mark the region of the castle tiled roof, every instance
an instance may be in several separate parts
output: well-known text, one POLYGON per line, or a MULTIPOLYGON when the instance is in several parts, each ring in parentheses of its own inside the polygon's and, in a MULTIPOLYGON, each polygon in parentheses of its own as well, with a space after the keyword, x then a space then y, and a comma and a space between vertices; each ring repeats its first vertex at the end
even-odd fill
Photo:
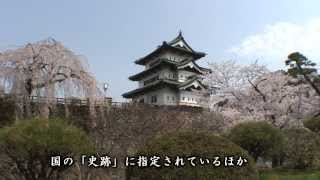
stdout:
POLYGON ((177 51, 188 54, 192 55, 194 58, 194 60, 200 59, 206 55, 205 53, 196 51, 192 49, 184 39, 181 32, 180 32, 178 36, 174 39, 171 41, 167 42, 165 41, 153 51, 147 55, 135 61, 136 64, 143 65, 153 56, 157 54, 158 54, 164 50, 168 50, 177 51), (182 41, 185 46, 182 46, 176 45, 174 44, 180 41, 182 41))
POLYGON ((162 87, 177 87, 179 84, 179 82, 173 80, 167 79, 160 79, 143 87, 139 88, 136 89, 123 94, 121 95, 125 98, 131 98, 143 92, 147 92, 149 91, 156 90, 162 87))
MULTIPOLYGON (((145 56, 135 61, 135 63, 141 65, 145 65, 147 69, 129 77, 130 80, 135 81, 140 81, 140 87, 138 88, 123 94, 122 96, 125 98, 134 98, 141 95, 144 95, 145 93, 155 91, 164 88, 171 88, 177 91, 202 91, 207 88, 202 82, 199 75, 203 75, 208 72, 210 72, 210 70, 206 68, 200 67, 195 61, 205 56, 205 53, 196 51, 192 49, 189 45, 183 38, 181 31, 178 36, 171 41, 167 42, 165 41, 152 52, 145 56), (172 60, 166 58, 165 54, 161 54, 161 56, 158 55, 161 53, 172 53, 176 56, 181 56, 181 58, 186 58, 181 61, 174 61, 175 58, 172 60), (166 71, 160 71, 168 67, 173 71, 165 77, 161 75, 157 75, 158 71, 164 72, 166 71), (193 73, 185 73, 180 70, 188 71, 193 73), (141 80, 146 77, 150 77, 144 81, 141 80), (174 73, 172 77, 172 72, 176 72, 174 73), (174 75, 180 75, 178 77, 174 75), (185 80, 182 83, 181 80, 185 80)), ((180 58, 177 59, 181 60, 180 58)))
POLYGON ((184 88, 190 85, 194 82, 198 82, 201 87, 206 88, 206 86, 201 83, 203 82, 199 81, 199 77, 195 76, 192 77, 189 77, 191 78, 184 82, 175 81, 177 80, 165 79, 161 79, 154 81, 154 82, 140 88, 138 88, 136 89, 123 94, 122 96, 125 98, 131 98, 141 93, 144 93, 150 91, 159 89, 162 87, 167 87, 180 88, 184 88))
MULTIPOLYGON (((150 68, 134 75, 130 76, 129 79, 133 81, 139 80, 149 74, 155 71, 160 69, 160 66, 170 66, 176 69, 188 64, 188 63, 193 62, 192 60, 188 59, 184 60, 180 62, 172 61, 168 59, 163 58, 158 60, 150 67, 150 68)), ((193 63, 198 69, 204 73, 205 72, 209 72, 212 70, 198 66, 196 63, 193 63)))
POLYGON ((137 80, 138 80, 146 75, 148 75, 150 73, 154 72, 154 71, 159 69, 160 66, 167 65, 174 67, 178 64, 177 62, 173 61, 163 58, 164 59, 160 59, 152 65, 152 67, 134 75, 130 76, 129 79, 134 81, 137 80))

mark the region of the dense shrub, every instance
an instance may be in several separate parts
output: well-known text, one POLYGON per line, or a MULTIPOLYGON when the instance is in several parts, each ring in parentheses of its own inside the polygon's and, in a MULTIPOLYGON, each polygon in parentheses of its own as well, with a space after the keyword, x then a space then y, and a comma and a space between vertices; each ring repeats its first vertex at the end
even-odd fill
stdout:
POLYGON ((85 133, 76 127, 69 125, 63 120, 55 119, 34 119, 30 120, 26 120, 18 122, 10 127, 2 128, 0 131, 0 140, 1 154, 7 157, 6 159, 16 165, 12 167, 8 173, 19 172, 15 175, 22 175, 17 177, 17 179, 35 180, 42 179, 51 179, 56 175, 56 171, 62 172, 65 169, 56 169, 49 167, 50 156, 60 155, 63 157, 68 157, 81 154, 82 153, 93 153, 93 147, 90 142, 89 139, 85 133))
POLYGON ((252 157, 253 157, 256 161, 258 157, 262 157, 266 159, 276 156, 280 149, 283 142, 283 136, 279 129, 276 128, 266 122, 246 122, 237 125, 232 128, 227 136, 231 141, 238 145, 247 150, 252 157))
POLYGON ((216 167, 212 164, 201 166, 199 161, 196 162, 197 166, 193 167, 187 162, 184 167, 177 167, 173 165, 169 167, 162 167, 158 168, 150 167, 141 168, 135 167, 129 167, 127 170, 127 179, 146 179, 150 180, 167 179, 178 179, 191 180, 195 179, 199 180, 206 179, 223 179, 236 180, 247 179, 245 180, 257 179, 257 172, 252 158, 247 154, 245 150, 224 138, 209 133, 201 132, 190 132, 177 132, 168 134, 157 138, 153 141, 147 144, 144 148, 139 151, 136 156, 151 156, 156 155, 160 156, 163 163, 165 156, 176 158, 174 157, 203 157, 213 160, 215 156, 219 156, 221 161, 221 166, 216 167), (249 161, 243 167, 224 167, 224 158, 228 156, 233 156, 246 158, 249 161))
POLYGON ((317 166, 317 162, 319 159, 319 138, 317 134, 312 132, 307 129, 301 128, 297 129, 291 129, 285 130, 285 144, 284 148, 285 160, 285 166, 289 168, 299 169, 303 169, 312 168, 316 166, 317 166))
POLYGON ((315 117, 307 119, 304 122, 304 126, 312 131, 316 133, 320 133, 320 117, 315 117))
POLYGON ((14 122, 15 114, 15 103, 12 99, 3 97, 0 97, 0 127, 3 127, 12 124, 14 122))

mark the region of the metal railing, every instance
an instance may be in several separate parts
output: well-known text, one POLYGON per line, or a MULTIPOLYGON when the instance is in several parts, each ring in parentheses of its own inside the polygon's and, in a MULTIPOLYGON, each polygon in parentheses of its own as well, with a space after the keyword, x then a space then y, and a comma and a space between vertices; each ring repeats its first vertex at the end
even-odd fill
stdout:
MULTIPOLYGON (((0 94, 0 97, 5 99, 16 100, 20 101, 29 99, 28 100, 33 103, 48 103, 46 102, 57 104, 77 105, 81 106, 86 105, 90 105, 91 102, 90 102, 89 98, 80 98, 72 97, 66 98, 58 97, 54 97, 34 96, 26 96, 22 95, 4 94, 0 94)), ((113 104, 112 99, 113 98, 107 97, 103 97, 105 98, 96 99, 93 104, 96 106, 109 106, 113 104)))

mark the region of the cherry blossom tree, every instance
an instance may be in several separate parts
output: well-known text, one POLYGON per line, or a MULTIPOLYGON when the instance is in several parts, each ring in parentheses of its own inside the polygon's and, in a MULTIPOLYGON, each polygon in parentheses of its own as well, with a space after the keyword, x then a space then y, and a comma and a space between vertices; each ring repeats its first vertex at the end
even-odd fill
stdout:
POLYGON ((249 111, 254 114, 261 119, 267 120, 281 128, 292 125, 302 125, 302 119, 315 113, 319 106, 317 97, 315 97, 315 91, 309 86, 304 82, 296 78, 291 77, 283 71, 276 71, 262 76, 252 83, 252 87, 248 91, 248 97, 244 103, 249 111))
POLYGON ((211 98, 211 108, 218 108, 222 106, 231 100, 240 101, 245 91, 248 87, 252 86, 252 82, 260 76, 269 72, 265 66, 259 65, 257 61, 249 65, 239 65, 236 61, 232 60, 227 60, 225 61, 209 63, 209 66, 212 72, 205 75, 204 79, 204 83, 209 86, 212 95, 211 98))
POLYGON ((66 48, 59 42, 50 38, 45 40, 34 43, 30 43, 20 48, 9 50, 0 53, 0 90, 4 93, 12 95, 16 98, 18 114, 25 114, 30 115, 30 96, 34 96, 38 99, 45 97, 45 103, 41 106, 40 115, 48 118, 50 108, 52 108, 52 99, 56 97, 84 97, 93 100, 102 95, 101 91, 97 87, 97 83, 95 79, 88 70, 88 66, 84 57, 77 55, 70 50, 66 48))
POLYGON ((216 111, 220 111, 229 120, 231 125, 246 120, 266 120, 275 125, 281 128, 283 128, 294 124, 299 125, 303 124, 299 121, 305 117, 310 116, 319 110, 319 99, 315 98, 315 91, 306 83, 300 79, 288 75, 286 72, 282 71, 270 72, 265 67, 260 65, 256 62, 249 65, 240 65, 233 61, 225 61, 220 63, 211 63, 210 67, 213 73, 206 76, 205 81, 212 89, 211 104, 211 108, 216 111))

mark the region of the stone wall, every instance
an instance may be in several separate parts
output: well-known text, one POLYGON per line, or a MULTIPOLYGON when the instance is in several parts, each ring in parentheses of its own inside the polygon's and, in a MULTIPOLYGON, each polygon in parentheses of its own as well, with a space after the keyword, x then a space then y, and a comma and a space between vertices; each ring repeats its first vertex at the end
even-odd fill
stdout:
MULTIPOLYGON (((102 154, 108 154, 119 159, 123 159, 128 155, 133 154, 146 143, 159 135, 179 130, 188 129, 196 129, 212 131, 220 131, 223 124, 223 119, 200 108, 196 108, 175 106, 154 106, 143 104, 129 104, 123 103, 116 106, 95 106, 93 113, 89 106, 84 104, 74 103, 66 104, 58 103, 50 107, 50 117, 55 118, 63 118, 75 125, 86 131, 96 146, 97 153, 102 154)), ((125 179, 125 167, 120 165, 118 168, 110 170, 102 169, 92 170, 94 169, 85 169, 80 171, 86 172, 90 172, 90 180, 97 179, 125 179)), ((0 117, 2 127, 14 122, 14 118, 16 114, 15 106, 18 104, 11 99, 0 98, 0 117)), ((32 115, 35 116, 39 115, 42 103, 31 103, 32 115)), ((66 175, 67 179, 77 179, 77 173, 72 172, 66 175)))

